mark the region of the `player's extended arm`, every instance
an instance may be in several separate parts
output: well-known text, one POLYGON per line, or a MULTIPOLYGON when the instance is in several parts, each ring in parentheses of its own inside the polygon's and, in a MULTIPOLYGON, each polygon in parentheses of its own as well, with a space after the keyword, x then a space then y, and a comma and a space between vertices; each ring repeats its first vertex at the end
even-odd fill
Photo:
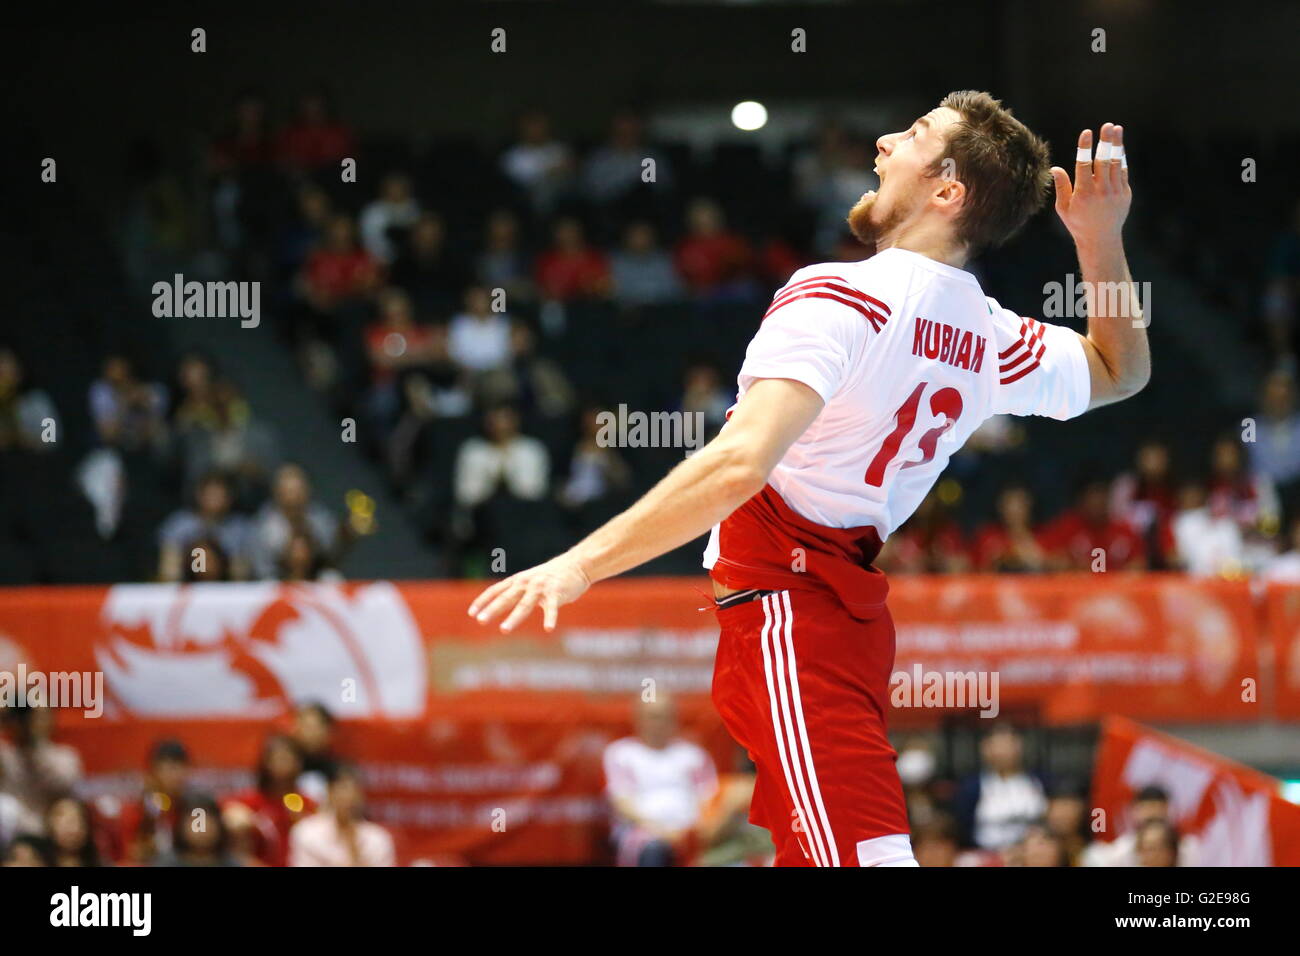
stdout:
MULTIPOLYGON (((1063 168, 1052 167, 1056 191, 1056 211, 1076 242, 1089 313, 1088 332, 1082 339, 1090 370, 1091 394, 1089 409, 1130 398, 1146 385, 1150 375, 1150 354, 1141 302, 1126 261, 1121 232, 1131 204, 1128 172, 1118 159, 1094 161, 1076 163, 1074 185, 1063 168)), ((1107 123, 1101 127, 1100 140, 1114 149, 1122 146, 1123 127, 1107 123)), ((1079 149, 1091 149, 1092 131, 1084 130, 1078 140, 1079 149)))
POLYGON ((577 599, 594 582, 624 572, 699 537, 762 489, 771 470, 817 417, 824 404, 818 393, 804 383, 783 379, 764 379, 754 382, 735 409, 728 424, 712 442, 676 467, 641 499, 566 552, 545 563, 503 579, 480 593, 468 610, 482 624, 507 613, 500 629, 510 631, 540 605, 546 630, 554 629, 558 607, 577 599))

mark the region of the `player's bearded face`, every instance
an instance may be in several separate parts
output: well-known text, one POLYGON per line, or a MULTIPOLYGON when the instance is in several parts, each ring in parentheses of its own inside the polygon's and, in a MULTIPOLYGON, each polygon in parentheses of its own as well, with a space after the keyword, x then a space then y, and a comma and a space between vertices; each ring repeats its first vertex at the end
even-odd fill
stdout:
POLYGON ((855 238, 874 253, 884 237, 896 229, 906 218, 906 212, 898 202, 882 201, 879 193, 873 191, 862 196, 849 212, 847 222, 855 238))

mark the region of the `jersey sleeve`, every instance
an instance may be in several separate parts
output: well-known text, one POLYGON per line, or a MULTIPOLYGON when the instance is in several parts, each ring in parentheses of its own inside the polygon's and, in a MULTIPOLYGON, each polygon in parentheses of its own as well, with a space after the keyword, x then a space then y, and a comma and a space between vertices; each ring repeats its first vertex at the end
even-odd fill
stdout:
POLYGON ((1080 336, 1071 329, 1019 316, 989 299, 989 307, 993 315, 997 342, 998 384, 994 399, 993 414, 1035 415, 1064 420, 1079 416, 1087 410, 1091 397, 1091 383, 1088 363, 1080 336))
POLYGON ((883 322, 882 311, 884 307, 837 276, 819 274, 814 266, 812 270, 801 270, 776 294, 756 334, 749 344, 739 377, 741 388, 746 389, 758 378, 784 378, 799 381, 815 390, 827 403, 843 383, 859 340, 874 324, 883 322))

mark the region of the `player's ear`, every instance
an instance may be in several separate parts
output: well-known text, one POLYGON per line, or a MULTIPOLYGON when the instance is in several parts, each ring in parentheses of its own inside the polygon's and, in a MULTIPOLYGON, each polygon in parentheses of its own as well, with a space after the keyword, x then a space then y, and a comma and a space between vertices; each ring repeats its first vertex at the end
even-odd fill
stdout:
POLYGON ((966 187, 956 177, 940 176, 933 195, 933 200, 940 209, 948 211, 954 214, 960 211, 966 197, 966 187))

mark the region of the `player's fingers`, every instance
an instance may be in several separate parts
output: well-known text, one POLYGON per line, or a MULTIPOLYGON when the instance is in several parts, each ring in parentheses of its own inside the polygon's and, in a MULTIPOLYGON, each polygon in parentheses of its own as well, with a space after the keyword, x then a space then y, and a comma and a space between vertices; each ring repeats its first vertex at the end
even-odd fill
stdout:
POLYGON ((542 597, 542 604, 544 620, 544 629, 548 632, 553 631, 556 625, 558 616, 558 600, 554 592, 549 591, 542 597))
POLYGON ((1119 161, 1117 175, 1118 189, 1128 189, 1128 168, 1123 139, 1123 126, 1118 124, 1115 128, 1115 148, 1119 161))
POLYGON ((1055 208, 1059 214, 1065 215, 1068 210, 1073 190, 1068 173, 1060 167, 1052 167, 1051 172, 1055 190, 1055 208))
POLYGON ((1076 153, 1076 167, 1074 181, 1074 190, 1081 193, 1086 193, 1091 189, 1093 174, 1092 154, 1091 150, 1093 139, 1091 130, 1083 130, 1079 136, 1076 153))
POLYGON ((510 577, 499 581, 482 591, 474 600, 469 607, 468 612, 469 616, 475 616, 498 594, 509 585, 514 577, 510 577))
POLYGON ((539 599, 539 593, 533 589, 525 593, 512 612, 502 623, 500 627, 501 631, 508 632, 528 617, 536 607, 539 599))
POLYGON ((509 587, 498 594, 495 599, 478 613, 477 620, 481 623, 486 623, 494 620, 515 604, 524 590, 524 586, 516 581, 509 587))
POLYGON ((1112 148, 1112 135, 1113 123, 1104 123, 1098 133, 1097 145, 1093 158, 1093 184, 1098 192, 1105 193, 1111 191, 1112 148))

